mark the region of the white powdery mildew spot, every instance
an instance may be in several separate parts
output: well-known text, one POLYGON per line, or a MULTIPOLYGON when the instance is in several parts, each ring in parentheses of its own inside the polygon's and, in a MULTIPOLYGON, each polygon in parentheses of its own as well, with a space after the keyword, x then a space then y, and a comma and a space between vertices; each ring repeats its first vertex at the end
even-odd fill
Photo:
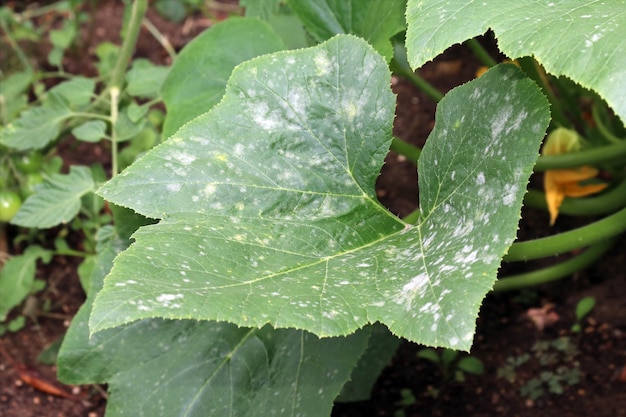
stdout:
POLYGON ((240 143, 236 143, 233 148, 233 154, 237 157, 242 157, 244 153, 244 146, 240 143))
POLYGON ((181 190, 182 186, 182 184, 180 183, 169 183, 166 185, 166 189, 171 192, 177 192, 181 190))
POLYGON ((478 250, 475 250, 471 245, 466 245, 455 255, 454 260, 455 262, 462 265, 468 265, 472 264, 476 262, 478 258, 478 250))
POLYGON ((426 273, 422 273, 410 279, 412 280, 404 285, 400 294, 398 298, 398 304, 404 304, 405 309, 408 311, 411 309, 413 300, 418 296, 422 297, 425 291, 429 281, 429 277, 426 273))
POLYGON ((491 124, 491 135, 493 140, 499 139, 501 134, 505 127, 505 126, 512 114, 513 110, 511 106, 506 106, 500 110, 500 111, 492 121, 491 124))
POLYGON ((325 51, 321 51, 315 55, 314 59, 314 63, 316 68, 317 74, 321 76, 326 75, 330 72, 333 66, 333 63, 325 51))
POLYGON ((515 119, 509 127, 507 127, 505 133, 509 135, 512 131, 519 130, 520 127, 522 122, 527 118, 528 114, 524 109, 523 111, 519 112, 516 117, 515 119))
POLYGON ((510 206, 515 202, 516 194, 519 188, 517 185, 513 184, 506 184, 504 187, 504 194, 502 198, 502 201, 505 206, 510 206))
POLYGON ((484 185, 486 180, 483 172, 479 172, 476 178, 476 184, 479 185, 484 185))
POLYGON ((205 195, 206 196, 210 196, 216 192, 216 187, 214 184, 210 183, 208 184, 207 184, 203 191, 205 195))
POLYGON ((160 294, 160 295, 156 297, 156 301, 160 303, 163 307, 170 308, 181 308, 180 304, 174 303, 172 303, 173 301, 184 298, 184 294, 160 294))
POLYGON ((604 34, 602 33, 594 33, 590 38, 585 40, 585 46, 588 47, 592 46, 592 45, 604 36, 604 34))
POLYGON ((194 162, 197 158, 193 155, 180 151, 176 151, 172 153, 172 157, 184 165, 189 165, 194 162))

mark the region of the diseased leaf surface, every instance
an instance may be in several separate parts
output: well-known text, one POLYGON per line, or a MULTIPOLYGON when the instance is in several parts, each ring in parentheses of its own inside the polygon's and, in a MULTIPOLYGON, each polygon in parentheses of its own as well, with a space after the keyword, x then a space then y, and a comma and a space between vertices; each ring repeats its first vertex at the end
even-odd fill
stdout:
POLYGON ((134 235, 136 243, 120 255, 95 303, 90 322, 92 332, 150 317, 222 320, 245 326, 294 327, 323 336, 347 335, 368 323, 381 322, 397 335, 422 343, 468 349, 471 343, 479 304, 494 282, 501 257, 515 237, 522 197, 548 121, 547 103, 536 86, 512 66, 498 66, 479 79, 453 90, 439 105, 437 124, 419 161, 422 219, 413 227, 396 218, 376 201, 374 184, 390 144, 394 105, 389 73, 384 60, 361 39, 342 34, 314 48, 259 57, 238 67, 233 73, 224 99, 210 112, 194 120, 99 191, 107 200, 132 208, 145 216, 163 219, 159 224, 142 228, 134 235))
POLYGON ((600 93, 620 116, 622 120, 626 120, 626 56, 623 52, 626 48, 626 1, 592 2, 587 0, 547 1, 522 0, 518 1, 493 0, 479 1, 452 0, 409 0, 407 8, 407 45, 409 61, 414 68, 419 67, 452 45, 484 33, 490 28, 495 32, 500 50, 512 59, 524 56, 534 56, 551 74, 568 76, 577 82, 600 93))
MULTIPOLYGON (((64 339, 58 361, 60 379, 68 383, 108 383, 107 416, 166 417, 184 415, 189 417, 234 416, 325 417, 329 415, 334 399, 350 376, 350 372, 365 349, 370 333, 368 328, 346 338, 320 339, 303 331, 288 329, 283 330, 238 328, 232 324, 186 320, 166 321, 159 319, 147 319, 89 336, 87 324, 93 300, 91 295, 74 319, 64 339)), ((101 244, 91 279, 92 285, 89 295, 101 290, 103 278, 110 269, 115 256, 125 245, 123 240, 112 238, 101 244)))
POLYGON ((185 46, 174 63, 163 85, 162 93, 167 109, 167 116, 164 123, 163 136, 168 137, 186 122, 209 110, 222 98, 227 80, 235 66, 254 57, 283 49, 282 42, 267 23, 251 18, 230 18, 211 27, 185 46))

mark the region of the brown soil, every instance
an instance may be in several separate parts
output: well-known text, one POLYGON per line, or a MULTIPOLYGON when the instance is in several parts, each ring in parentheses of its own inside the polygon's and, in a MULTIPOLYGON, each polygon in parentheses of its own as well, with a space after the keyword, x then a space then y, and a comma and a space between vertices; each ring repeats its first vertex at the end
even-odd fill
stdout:
MULTIPOLYGON (((482 375, 466 375, 465 383, 443 378, 442 370, 416 355, 422 347, 404 342, 379 379, 369 401, 336 405, 333 417, 380 416, 506 416, 613 417, 626 416, 626 279, 623 267, 626 263, 625 239, 623 238, 599 263, 560 282, 521 292, 488 295, 483 305, 471 354, 482 361, 484 368, 482 375), (564 383, 563 393, 545 393, 532 401, 520 391, 531 379, 559 370, 577 370, 580 380, 571 386, 564 383), (586 296, 594 296, 597 305, 578 335, 571 332, 576 302, 586 296), (527 318, 528 309, 538 307, 554 312, 559 319, 541 331, 527 318), (537 342, 552 342, 564 336, 571 350, 567 355, 553 348, 541 354, 537 352, 537 342), (498 376, 508 361, 528 353, 531 358, 507 378, 498 376)), ((55 383, 55 366, 41 364, 36 358, 44 349, 63 335, 71 319, 84 299, 76 272, 77 260, 56 257, 49 265, 41 265, 37 277, 47 281, 47 289, 29 301, 30 315, 25 328, 16 333, 5 333, 0 342, 0 417, 99 417, 105 415, 106 391, 102 386, 60 387, 72 395, 71 399, 47 394, 25 381, 24 375, 34 376, 36 381, 55 383)), ((421 147, 434 124, 435 103, 404 80, 393 78, 393 88, 399 98, 394 134, 421 147)), ((377 184, 378 197, 394 213, 403 216, 417 208, 416 166, 391 152, 377 184)), ((478 66, 470 52, 462 46, 456 46, 420 70, 421 75, 443 92, 472 79, 478 66)), ((70 72, 93 75, 93 68, 88 61, 93 46, 104 40, 119 42, 120 2, 98 2, 96 21, 108 23, 96 28, 88 45, 74 57, 69 57, 66 66, 70 72)), ((177 49, 210 24, 210 20, 200 15, 193 16, 181 25, 175 25, 150 11, 149 17, 177 49)), ((549 234, 546 213, 524 208, 520 232, 521 239, 549 234)), ((169 59, 158 43, 144 31, 135 54, 166 65, 169 59)), ((63 147, 64 157, 77 163, 109 162, 97 156, 107 154, 98 149, 87 150, 73 145, 63 147)), ((582 221, 561 216, 556 230, 567 230, 582 221)), ((509 273, 533 267, 526 264, 511 264, 502 268, 509 273)), ((9 228, 9 235, 14 236, 17 231, 9 228)))

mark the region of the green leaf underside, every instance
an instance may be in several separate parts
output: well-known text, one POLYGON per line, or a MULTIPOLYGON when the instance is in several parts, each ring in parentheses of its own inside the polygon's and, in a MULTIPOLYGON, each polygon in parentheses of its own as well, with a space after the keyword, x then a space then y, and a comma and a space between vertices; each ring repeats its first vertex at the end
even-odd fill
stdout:
POLYGON ((584 86, 593 89, 602 95, 622 119, 626 122, 626 87, 623 81, 626 77, 626 56, 623 52, 626 48, 626 1, 621 0, 605 3, 577 0, 558 2, 538 2, 531 0, 512 1, 492 0, 473 2, 458 0, 442 2, 438 0, 409 0, 407 10, 407 45, 409 61, 414 68, 419 67, 452 45, 483 33, 491 28, 497 37, 500 50, 512 59, 524 56, 534 56, 551 74, 567 76, 584 86))
MULTIPOLYGON (((171 321, 147 319, 89 336, 87 324, 93 300, 91 295, 72 322, 60 351, 58 362, 60 379, 68 383, 79 384, 108 382, 107 417, 127 416, 166 417, 183 414, 189 417, 220 416, 294 416, 324 417, 329 415, 334 399, 350 376, 350 372, 366 348, 370 332, 368 328, 346 338, 320 339, 305 331, 238 328, 232 324, 189 320, 171 321)), ((120 243, 109 242, 97 256, 90 294, 96 294, 118 251, 114 247, 120 243)))
POLYGON ((440 105, 437 125, 421 157, 420 179, 422 219, 415 227, 405 224, 377 203, 373 186, 390 144, 394 99, 389 89, 390 75, 383 59, 361 39, 342 34, 314 48, 259 57, 238 67, 233 73, 224 99, 210 112, 194 120, 99 191, 106 199, 162 221, 157 225, 141 228, 134 236, 136 243, 120 255, 97 300, 89 324, 92 332, 150 317, 222 320, 245 326, 295 327, 323 336, 347 335, 368 323, 382 322, 395 334, 423 344, 469 348, 479 303, 493 284, 500 259, 514 238, 523 194, 548 119, 547 104, 535 85, 510 66, 502 66, 451 93, 440 105), (469 102, 474 103, 468 115, 460 111, 469 102))
POLYGON ((406 8, 406 0, 372 0, 365 2, 361 0, 310 0, 305 2, 296 0, 287 2, 289 6, 297 15, 311 35, 319 42, 326 40, 337 34, 354 34, 365 39, 382 55, 389 61, 393 56, 393 48, 389 38, 406 29, 404 15, 406 8))
POLYGON ((162 93, 167 109, 167 116, 164 123, 163 136, 167 138, 186 122, 209 110, 222 98, 227 80, 235 66, 254 57, 283 49, 282 42, 268 24, 252 18, 230 18, 211 27, 185 46, 174 63, 163 85, 162 93), (228 47, 224 48, 225 43, 228 47))
POLYGON ((24 227, 48 228, 70 221, 80 210, 82 196, 94 190, 95 186, 91 171, 88 167, 78 166, 71 166, 69 174, 54 174, 37 188, 36 192, 26 200, 10 223, 24 227))

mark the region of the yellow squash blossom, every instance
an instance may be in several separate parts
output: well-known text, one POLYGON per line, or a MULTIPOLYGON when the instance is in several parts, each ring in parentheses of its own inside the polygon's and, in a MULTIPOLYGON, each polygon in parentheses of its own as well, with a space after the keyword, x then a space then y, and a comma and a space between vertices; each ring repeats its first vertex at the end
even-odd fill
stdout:
MULTIPOLYGON (((583 185, 579 182, 591 179, 597 176, 598 170, 589 166, 584 166, 579 168, 552 170, 547 170, 544 174, 544 186, 547 204, 550 215, 550 225, 554 224, 558 215, 559 209, 565 197, 580 197, 589 195, 602 191, 608 184, 589 184, 583 185)), ((542 150, 542 155, 554 155, 577 151, 580 149, 580 141, 578 135, 574 131, 564 128, 559 128, 550 133, 542 150)))

